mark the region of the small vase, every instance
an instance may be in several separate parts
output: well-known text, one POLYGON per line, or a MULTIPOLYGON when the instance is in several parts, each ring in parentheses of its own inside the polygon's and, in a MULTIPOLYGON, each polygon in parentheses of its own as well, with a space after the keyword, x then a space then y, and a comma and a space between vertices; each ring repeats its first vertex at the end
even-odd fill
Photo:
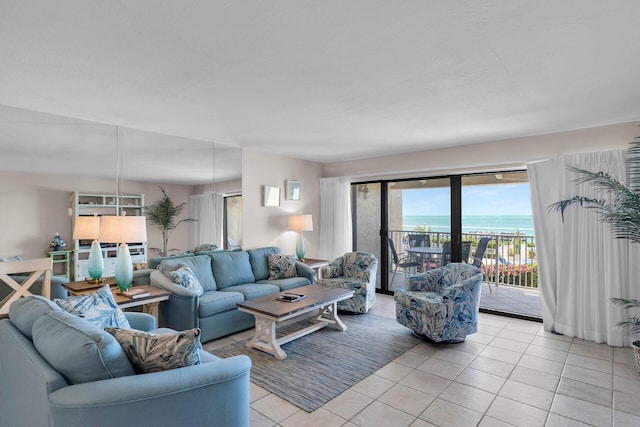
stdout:
POLYGON ((58 251, 62 250, 62 246, 60 245, 56 245, 55 247, 54 245, 54 250, 57 251, 58 251))

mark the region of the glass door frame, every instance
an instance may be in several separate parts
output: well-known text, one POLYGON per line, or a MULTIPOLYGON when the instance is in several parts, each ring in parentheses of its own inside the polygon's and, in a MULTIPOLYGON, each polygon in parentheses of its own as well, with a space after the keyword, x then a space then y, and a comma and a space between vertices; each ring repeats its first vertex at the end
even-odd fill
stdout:
POLYGON ((389 184, 398 182, 448 179, 450 191, 451 241, 451 250, 452 262, 460 262, 462 258, 462 214, 461 210, 462 204, 462 175, 449 175, 424 178, 411 178, 387 180, 373 180, 352 182, 352 242, 353 250, 357 252, 357 198, 359 186, 369 184, 379 184, 381 193, 379 235, 380 233, 380 252, 379 256, 380 282, 380 288, 375 292, 392 295, 393 291, 389 289, 389 270, 387 260, 389 259, 390 253, 387 241, 389 234, 388 220, 389 216, 389 203, 388 198, 389 184))

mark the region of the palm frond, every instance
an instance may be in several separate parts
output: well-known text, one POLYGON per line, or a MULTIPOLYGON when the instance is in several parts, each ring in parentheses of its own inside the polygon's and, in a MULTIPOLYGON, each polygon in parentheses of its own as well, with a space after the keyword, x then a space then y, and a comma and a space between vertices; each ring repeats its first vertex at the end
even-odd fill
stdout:
POLYGON ((181 214, 187 204, 185 203, 175 204, 162 187, 159 187, 163 194, 163 196, 157 204, 145 207, 145 215, 149 221, 155 224, 161 231, 163 238, 163 243, 164 249, 161 251, 163 256, 167 256, 167 245, 169 234, 179 225, 184 222, 190 222, 195 220, 188 218, 176 222, 177 217, 181 214))
POLYGON ((548 208, 548 212, 555 211, 559 211, 561 214, 563 222, 564 220, 564 213, 567 208, 572 205, 578 203, 580 206, 593 208, 598 207, 602 207, 605 203, 604 201, 592 198, 581 196, 574 196, 551 204, 548 208))
POLYGON ((636 334, 640 333, 640 317, 636 316, 631 316, 633 317, 629 317, 626 321, 622 321, 617 323, 616 326, 621 327, 627 328, 632 334, 636 334))
POLYGON ((640 306, 640 300, 633 299, 617 298, 611 298, 610 300, 613 304, 623 306, 623 308, 627 309, 632 308, 639 308, 640 306))
POLYGON ((640 137, 636 137, 632 143, 630 143, 630 146, 627 151, 628 156, 626 161, 627 163, 627 171, 629 187, 637 193, 640 192, 640 137))

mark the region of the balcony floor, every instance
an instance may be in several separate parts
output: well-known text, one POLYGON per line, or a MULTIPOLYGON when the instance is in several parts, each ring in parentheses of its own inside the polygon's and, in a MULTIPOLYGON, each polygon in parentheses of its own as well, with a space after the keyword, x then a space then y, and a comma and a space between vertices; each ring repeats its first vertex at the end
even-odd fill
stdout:
MULTIPOLYGON (((542 319, 541 302, 538 288, 528 288, 504 285, 492 285, 490 290, 488 283, 483 283, 480 304, 480 309, 490 312, 500 312, 535 319, 542 319)), ((404 282, 405 278, 403 273, 398 272, 392 285, 391 291, 400 287, 404 288, 404 282)))

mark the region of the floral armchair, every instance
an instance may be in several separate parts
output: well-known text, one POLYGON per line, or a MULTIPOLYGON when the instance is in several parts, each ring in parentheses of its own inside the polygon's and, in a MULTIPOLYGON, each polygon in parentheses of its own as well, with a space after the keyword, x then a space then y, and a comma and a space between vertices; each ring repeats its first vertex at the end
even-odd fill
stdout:
POLYGON ((416 335, 430 339, 437 342, 463 342, 467 335, 477 332, 477 326, 482 280, 483 276, 479 269, 472 265, 461 263, 453 263, 410 277, 408 290, 396 290, 394 297, 396 304, 396 316, 397 322, 411 329, 416 335))
POLYGON ((376 272, 377 274, 378 260, 374 255, 361 252, 349 252, 338 258, 325 267, 321 269, 320 273, 321 278, 317 282, 319 285, 331 287, 351 289, 355 291, 354 296, 352 298, 338 302, 338 309, 354 313, 367 313, 371 308, 375 302, 376 272))

